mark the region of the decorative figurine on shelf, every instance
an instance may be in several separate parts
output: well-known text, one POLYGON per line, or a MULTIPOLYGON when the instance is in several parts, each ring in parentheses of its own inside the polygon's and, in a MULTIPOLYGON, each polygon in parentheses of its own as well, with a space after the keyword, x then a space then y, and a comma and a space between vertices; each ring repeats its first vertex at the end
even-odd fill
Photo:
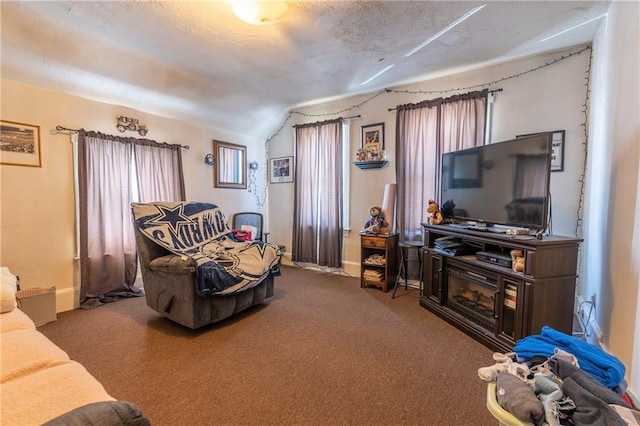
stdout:
POLYGON ((438 203, 434 200, 430 199, 428 205, 426 212, 429 214, 428 223, 434 225, 440 224, 443 220, 443 216, 438 203))
POLYGON ((365 222, 363 231, 369 233, 386 235, 390 233, 389 224, 384 218, 381 213, 381 207, 377 206, 372 206, 369 211, 370 215, 369 219, 365 222))

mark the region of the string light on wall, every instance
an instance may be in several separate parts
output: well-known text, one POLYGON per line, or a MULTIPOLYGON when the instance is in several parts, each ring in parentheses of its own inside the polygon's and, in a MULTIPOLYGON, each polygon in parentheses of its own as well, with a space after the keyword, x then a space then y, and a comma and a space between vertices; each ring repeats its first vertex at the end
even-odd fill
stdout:
MULTIPOLYGON (((590 53, 589 60, 585 74, 585 97, 581 112, 584 114, 584 122, 580 124, 583 128, 584 134, 583 149, 584 151, 582 171, 579 180, 580 186, 578 204, 576 214, 576 220, 575 233, 576 237, 581 237, 582 234, 584 201, 586 181, 586 173, 588 161, 589 122, 588 112, 590 107, 590 79, 593 56, 593 51, 589 45, 590 53)), ((583 268, 583 248, 580 244, 578 247, 579 252, 576 269, 577 271, 576 278, 577 294, 584 294, 583 282, 581 272, 583 268)), ((580 305, 578 309, 580 313, 579 318, 584 314, 581 311, 583 303, 590 303, 590 301, 583 301, 580 305)), ((583 331, 587 328, 583 326, 583 331)))
POLYGON ((248 190, 250 193, 254 193, 257 191, 256 176, 256 172, 259 167, 259 166, 258 162, 254 160, 254 161, 250 162, 249 165, 249 173, 248 190))
POLYGON ((514 79, 539 70, 555 64, 591 49, 590 45, 573 52, 560 56, 560 57, 525 71, 517 73, 492 81, 470 86, 438 90, 420 90, 416 91, 389 89, 389 88, 376 92, 371 96, 363 101, 350 107, 334 112, 329 113, 313 114, 305 113, 298 111, 289 111, 287 116, 279 127, 267 138, 266 143, 267 143, 279 134, 294 114, 306 117, 314 118, 319 117, 335 116, 350 110, 358 109, 375 98, 384 93, 405 94, 425 94, 429 95, 438 94, 445 94, 457 92, 457 93, 479 88, 490 87, 504 81, 514 79))
POLYGON ((255 199, 258 206, 261 207, 266 203, 267 195, 268 169, 267 165, 268 153, 268 140, 265 143, 265 167, 264 180, 265 184, 261 195, 259 193, 257 184, 256 179, 256 174, 259 167, 259 163, 255 160, 249 163, 249 171, 248 184, 247 188, 249 192, 253 194, 255 199))
POLYGON ((334 116, 339 115, 344 113, 361 107, 375 98, 384 93, 390 92, 392 89, 384 89, 377 92, 363 101, 357 104, 352 106, 335 112, 329 113, 321 113, 315 114, 305 113, 297 111, 289 111, 287 116, 282 123, 274 133, 267 139, 267 143, 272 139, 279 134, 289 120, 294 114, 306 117, 314 118, 318 118, 330 116, 334 116))
POLYGON ((588 143, 589 139, 588 126, 589 128, 588 114, 590 103, 590 79, 593 56, 593 52, 591 49, 589 59, 587 70, 585 72, 585 100, 583 106, 582 112, 584 116, 584 122, 581 124, 584 132, 584 140, 583 144, 584 154, 584 159, 582 173, 579 180, 580 184, 580 190, 578 204, 578 208, 576 214, 576 222, 575 235, 580 236, 582 232, 583 213, 585 188, 586 184, 586 175, 588 155, 588 143))
POLYGON ((555 64, 576 55, 578 55, 587 50, 591 49, 591 46, 587 46, 577 51, 567 54, 546 63, 525 71, 507 76, 490 82, 475 85, 444 90, 427 90, 423 91, 395 90, 391 90, 395 93, 416 94, 445 94, 455 92, 466 91, 485 87, 489 87, 511 79, 517 78, 555 64))

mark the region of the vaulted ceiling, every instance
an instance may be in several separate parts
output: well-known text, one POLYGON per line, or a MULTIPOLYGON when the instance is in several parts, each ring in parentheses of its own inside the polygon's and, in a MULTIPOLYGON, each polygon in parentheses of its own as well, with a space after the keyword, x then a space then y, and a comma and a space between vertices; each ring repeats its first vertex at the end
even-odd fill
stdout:
POLYGON ((608 1, 290 1, 286 16, 276 25, 253 26, 236 19, 227 1, 1 1, 1 72, 3 77, 112 104, 264 138, 268 137, 292 108, 425 79, 445 73, 493 64, 590 42, 608 9, 608 1), (407 54, 439 33, 435 39, 411 55, 407 54), (467 19, 452 27, 460 18, 475 10, 467 19))

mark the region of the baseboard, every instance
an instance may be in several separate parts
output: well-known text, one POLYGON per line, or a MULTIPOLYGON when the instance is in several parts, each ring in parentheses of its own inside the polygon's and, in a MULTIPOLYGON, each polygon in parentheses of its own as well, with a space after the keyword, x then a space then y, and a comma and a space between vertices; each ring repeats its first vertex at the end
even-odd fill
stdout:
POLYGON ((291 254, 286 252, 285 252, 282 257, 282 265, 291 266, 295 266, 291 259, 291 254))
POLYGON ((79 302, 80 288, 69 288, 58 290, 56 290, 56 313, 64 312, 73 310, 79 308, 79 302))
MULTIPOLYGON (((359 262, 347 261, 342 261, 342 270, 336 269, 331 269, 330 272, 333 273, 342 273, 340 274, 360 279, 361 275, 361 266, 359 262)), ((316 265, 304 263, 296 263, 291 260, 291 256, 289 253, 285 253, 282 258, 282 264, 286 266, 300 267, 319 270, 327 272, 326 268, 318 267, 316 265)))
POLYGON ((353 277, 357 277, 360 278, 361 274, 361 266, 359 262, 348 261, 344 261, 343 264, 343 269, 346 274, 353 277))
MULTIPOLYGON (((56 313, 64 312, 73 310, 79 308, 80 288, 78 287, 75 287, 58 290, 56 290, 56 313)), ((143 289, 143 284, 141 272, 140 268, 138 268, 138 273, 135 280, 134 285, 139 288, 143 289)))
POLYGON ((633 392, 628 389, 627 390, 627 394, 631 400, 634 408, 638 410, 640 410, 640 400, 633 392))
POLYGON ((596 314, 595 309, 592 305, 591 301, 585 299, 580 295, 576 295, 575 298, 574 314, 579 323, 581 330, 576 334, 574 329, 574 336, 584 338, 585 341, 600 347, 598 340, 601 340, 601 333, 595 317, 596 314))
POLYGON ((608 349, 603 339, 603 334, 596 321, 592 321, 590 325, 592 332, 588 341, 590 343, 601 349, 606 352, 609 353, 608 349))
MULTIPOLYGON (((594 345, 599 348, 606 353, 610 355, 607 345, 604 343, 603 334, 597 322, 592 321, 590 327, 592 332, 588 341, 589 343, 594 345)), ((640 401, 638 398, 631 390, 627 389, 626 392, 630 398, 635 409, 640 408, 640 401)))

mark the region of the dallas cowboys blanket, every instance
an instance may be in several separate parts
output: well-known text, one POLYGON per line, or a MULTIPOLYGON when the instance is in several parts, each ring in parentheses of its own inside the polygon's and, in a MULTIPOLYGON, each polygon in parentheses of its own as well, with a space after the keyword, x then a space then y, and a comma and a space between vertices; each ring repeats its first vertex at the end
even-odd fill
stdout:
POLYGON ((279 275, 279 269, 281 254, 277 245, 259 241, 241 242, 234 237, 221 210, 214 204, 195 202, 155 202, 153 203, 132 203, 134 222, 143 235, 173 253, 190 258, 196 267, 196 279, 195 288, 198 295, 202 297, 231 294, 248 289, 258 284, 269 274, 279 275))

